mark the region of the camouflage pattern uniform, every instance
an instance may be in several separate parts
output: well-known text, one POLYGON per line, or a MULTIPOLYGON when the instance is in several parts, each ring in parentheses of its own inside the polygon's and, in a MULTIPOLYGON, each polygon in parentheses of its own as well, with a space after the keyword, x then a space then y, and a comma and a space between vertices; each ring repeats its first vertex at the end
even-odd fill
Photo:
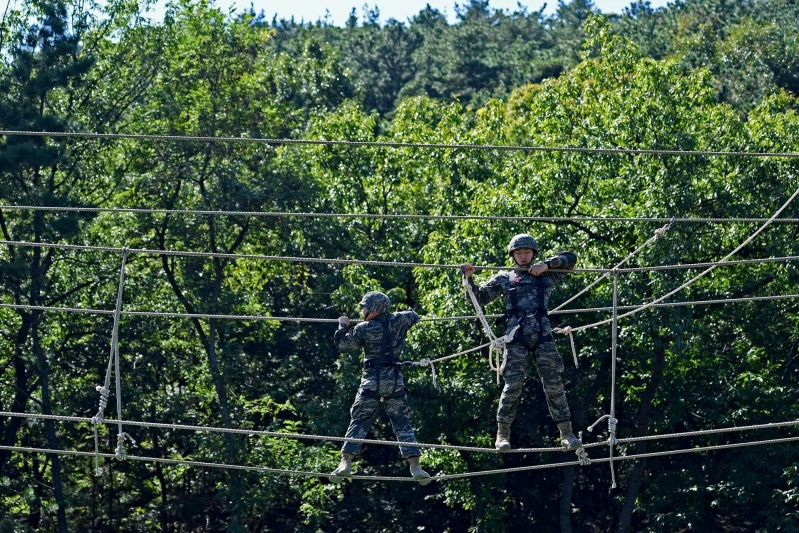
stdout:
MULTIPOLYGON (((410 422, 411 412, 402 375, 398 366, 376 364, 380 356, 385 321, 388 321, 391 343, 389 354, 402 354, 408 330, 421 319, 413 310, 390 314, 382 314, 369 321, 361 322, 351 329, 342 323, 334 336, 334 341, 338 349, 343 352, 351 352, 363 349, 364 357, 364 368, 359 389, 351 409, 351 421, 344 437, 362 439, 367 435, 381 401, 389 417, 398 441, 412 443, 416 443, 416 438, 410 422)), ((401 446, 400 450, 403 458, 417 457, 421 455, 418 446, 401 446)), ((361 451, 362 443, 346 442, 340 451, 357 455, 361 451)))
MULTIPOLYGON (((511 424, 515 418, 518 403, 526 376, 528 353, 533 350, 534 358, 543 386, 551 416, 556 423, 570 420, 571 416, 561 376, 564 370, 564 364, 552 336, 552 329, 546 311, 553 288, 567 273, 546 271, 539 276, 532 275, 524 268, 518 267, 511 271, 501 271, 479 288, 470 277, 469 281, 480 305, 486 305, 500 296, 504 296, 506 311, 512 313, 513 307, 510 289, 516 289, 517 313, 508 316, 506 335, 523 319, 522 326, 517 333, 514 341, 506 345, 507 362, 504 374, 505 382, 496 416, 499 423, 511 424)), ((573 252, 561 252, 545 261, 550 269, 572 269, 578 259, 573 252)))

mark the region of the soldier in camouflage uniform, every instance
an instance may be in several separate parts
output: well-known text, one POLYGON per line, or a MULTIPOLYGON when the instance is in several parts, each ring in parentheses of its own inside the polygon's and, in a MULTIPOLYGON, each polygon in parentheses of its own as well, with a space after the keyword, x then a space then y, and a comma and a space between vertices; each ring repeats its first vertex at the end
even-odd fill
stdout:
POLYGON ((539 251, 535 238, 525 233, 513 237, 508 246, 508 253, 515 261, 516 265, 513 270, 499 272, 479 288, 471 278, 476 268, 469 264, 463 265, 463 270, 480 304, 485 306, 499 297, 504 296, 506 313, 500 321, 507 321, 506 334, 510 333, 516 325, 520 324, 513 341, 506 345, 506 366, 503 374, 505 381, 497 413, 498 431, 495 445, 498 450, 510 450, 510 427, 515 417, 526 374, 528 355, 532 353, 543 385, 550 414, 560 430, 561 443, 566 451, 582 447, 582 442, 573 435, 570 412, 561 376, 564 370, 563 361, 556 348, 547 311, 547 307, 554 285, 566 276, 568 272, 550 272, 549 269, 568 270, 576 265, 577 257, 573 252, 562 251, 540 264, 532 264, 539 251))
MULTIPOLYGON (((391 313, 391 300, 384 294, 376 291, 367 293, 360 302, 365 321, 351 329, 348 317, 339 317, 339 329, 335 332, 334 341, 339 351, 358 351, 362 349, 364 354, 364 368, 359 389, 351 409, 351 420, 345 438, 364 439, 371 426, 379 405, 383 403, 399 442, 416 443, 415 435, 410 423, 411 409, 407 400, 406 391, 397 356, 403 352, 407 331, 421 319, 414 311, 391 313)), ((356 442, 346 442, 342 448, 342 459, 337 469, 331 473, 331 481, 338 482, 351 474, 352 460, 361 450, 363 444, 356 442)), ((431 481, 429 474, 422 469, 419 462, 420 450, 416 445, 400 446, 401 455, 408 460, 412 477, 424 486, 431 481)))

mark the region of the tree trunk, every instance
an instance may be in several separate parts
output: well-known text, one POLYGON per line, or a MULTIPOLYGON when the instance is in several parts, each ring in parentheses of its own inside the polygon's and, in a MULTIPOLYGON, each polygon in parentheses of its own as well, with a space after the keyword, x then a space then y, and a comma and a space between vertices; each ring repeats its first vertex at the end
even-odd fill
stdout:
MULTIPOLYGON (((31 321, 30 315, 21 313, 22 324, 16 333, 13 362, 16 390, 10 411, 24 413, 28 398, 25 393, 28 386, 28 376, 25 361, 23 357, 23 348, 30 331, 31 321)), ((18 433, 24 419, 15 417, 9 419, 7 423, 0 422, 0 431, 2 435, 2 445, 7 446, 16 445, 18 433)), ((0 455, 0 475, 2 475, 4 467, 11 455, 11 451, 1 450, 0 455)))
MULTIPOLYGON (((572 533, 571 516, 572 512, 571 508, 575 482, 577 477, 576 466, 564 467, 564 479, 561 491, 560 506, 560 519, 561 533, 572 533)), ((587 390, 576 416, 574 417, 575 431, 584 426, 589 407, 595 402, 599 389, 604 382, 609 372, 611 362, 610 357, 606 357, 602 361, 598 370, 596 378, 591 384, 587 390)))
MULTIPOLYGON (((49 386, 49 364, 40 343, 39 334, 39 313, 33 314, 32 334, 33 348, 37 358, 41 384, 43 414, 52 415, 49 386)), ((60 458, 58 454, 51 454, 51 466, 54 494, 57 505, 57 511, 58 533, 67 533, 66 506, 63 493, 60 458)), ((57 438, 53 419, 47 419, 45 423, 48 447, 55 450, 60 449, 60 444, 57 438)))
MULTIPOLYGON (((651 417, 652 406, 655 395, 663 376, 665 365, 665 349, 666 341, 662 339, 656 339, 656 347, 654 353, 652 373, 649 381, 642 395, 636 427, 636 436, 644 436, 648 434, 648 428, 651 417)), ((641 459, 634 464, 630 477, 624 503, 620 515, 617 533, 624 533, 630 530, 631 518, 642 482, 646 461, 641 459)), ((636 442, 635 453, 646 453, 646 441, 636 442)))

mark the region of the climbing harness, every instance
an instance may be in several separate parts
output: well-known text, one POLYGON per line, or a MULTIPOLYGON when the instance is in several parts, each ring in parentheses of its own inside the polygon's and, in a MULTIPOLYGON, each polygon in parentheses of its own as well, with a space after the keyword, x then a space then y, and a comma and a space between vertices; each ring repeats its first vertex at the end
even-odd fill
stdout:
POLYGON ((375 317, 373 320, 381 322, 382 326, 382 331, 380 352, 377 358, 365 360, 363 364, 364 371, 375 370, 377 375, 377 392, 365 389, 361 389, 361 394, 367 397, 377 399, 384 402, 384 399, 400 398, 405 396, 405 390, 396 391, 399 375, 399 368, 404 365, 395 357, 393 349, 393 339, 390 332, 390 314, 385 314, 379 317, 375 317), (381 370, 385 367, 393 367, 394 383, 391 394, 384 397, 380 393, 381 370))

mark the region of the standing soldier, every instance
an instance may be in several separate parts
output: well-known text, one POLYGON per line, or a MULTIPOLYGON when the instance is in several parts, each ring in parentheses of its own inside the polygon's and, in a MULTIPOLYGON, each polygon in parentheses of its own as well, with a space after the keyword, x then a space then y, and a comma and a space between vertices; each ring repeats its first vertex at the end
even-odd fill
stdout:
POLYGON ((463 271, 480 304, 485 305, 504 295, 506 312, 497 324, 507 323, 506 334, 510 333, 516 325, 520 326, 512 342, 506 345, 506 363, 504 374, 505 383, 500 399, 497 415, 498 428, 495 446, 498 450, 510 450, 510 427, 515 417, 526 374, 528 354, 532 352, 543 386, 550 413, 560 430, 561 444, 566 451, 582 447, 582 442, 574 436, 571 423, 571 416, 561 376, 564 370, 563 361, 556 348, 548 315, 547 307, 554 285, 563 278, 576 263, 577 257, 573 252, 562 251, 540 264, 532 264, 539 251, 535 238, 527 234, 513 236, 508 246, 508 253, 515 261, 514 270, 499 272, 479 288, 472 279, 475 268, 470 264, 463 265, 463 271), (560 272, 549 272, 557 268, 560 272))
MULTIPOLYGON (((406 391, 397 356, 403 352, 407 331, 421 319, 414 311, 391 313, 391 300, 387 295, 376 291, 366 293, 360 302, 364 321, 350 329, 350 320, 345 316, 339 317, 339 329, 335 332, 334 341, 339 351, 356 351, 364 349, 364 367, 360 386, 351 410, 351 420, 345 438, 363 439, 368 433, 379 405, 382 402, 391 422, 398 441, 416 444, 416 438, 410 423, 411 410, 407 400, 406 391)), ((339 467, 330 475, 331 481, 338 482, 351 475, 353 457, 361 451, 362 442, 345 442, 339 467)), ((402 457, 408 460, 412 477, 424 486, 431 482, 430 475, 421 468, 419 461, 420 451, 416 445, 400 446, 402 457)))

